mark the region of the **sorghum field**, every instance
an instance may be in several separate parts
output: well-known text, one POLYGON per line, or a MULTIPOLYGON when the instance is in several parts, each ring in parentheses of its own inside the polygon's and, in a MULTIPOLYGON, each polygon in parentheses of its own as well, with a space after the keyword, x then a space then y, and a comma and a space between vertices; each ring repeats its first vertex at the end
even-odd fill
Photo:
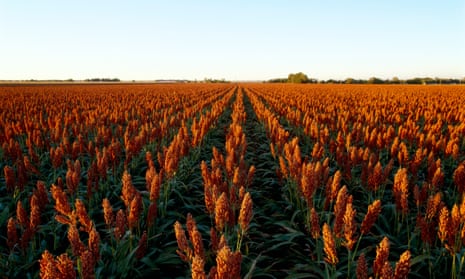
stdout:
POLYGON ((0 278, 370 278, 464 278, 465 253, 465 86, 237 84, 77 85, 3 85, 0 89, 0 278))

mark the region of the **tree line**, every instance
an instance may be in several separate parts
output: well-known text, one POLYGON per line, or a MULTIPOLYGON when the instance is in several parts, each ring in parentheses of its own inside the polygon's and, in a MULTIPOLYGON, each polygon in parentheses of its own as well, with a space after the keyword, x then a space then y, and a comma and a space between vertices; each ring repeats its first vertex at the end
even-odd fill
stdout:
POLYGON ((306 83, 339 84, 465 84, 465 77, 461 79, 453 78, 440 78, 422 77, 418 77, 407 79, 399 79, 398 77, 394 77, 391 79, 384 79, 376 77, 372 77, 368 79, 361 79, 347 78, 343 80, 333 79, 323 80, 319 80, 310 78, 305 74, 301 72, 289 74, 287 78, 279 78, 271 79, 266 82, 271 83, 306 83))
POLYGON ((86 79, 83 81, 90 82, 120 82, 120 79, 118 78, 89 78, 91 79, 86 79))

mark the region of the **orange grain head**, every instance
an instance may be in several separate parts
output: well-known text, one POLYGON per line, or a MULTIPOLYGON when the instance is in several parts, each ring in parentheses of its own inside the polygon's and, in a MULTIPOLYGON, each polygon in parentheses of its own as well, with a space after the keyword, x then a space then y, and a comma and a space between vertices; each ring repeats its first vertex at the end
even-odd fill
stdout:
POLYGON ((113 225, 114 221, 114 216, 113 209, 111 205, 109 200, 106 198, 104 198, 102 202, 102 204, 104 215, 105 225, 106 223, 107 227, 111 227, 113 225))
POLYGON ((185 231, 182 226, 178 221, 176 221, 174 226, 175 234, 179 250, 178 248, 177 252, 179 256, 180 256, 183 261, 190 262, 193 253, 192 252, 191 248, 189 247, 185 231))
POLYGON ((23 206, 21 201, 19 201, 17 202, 16 211, 16 215, 17 221, 21 226, 23 228, 28 228, 29 226, 29 219, 26 211, 23 206))
POLYGON ((161 175, 157 174, 154 174, 151 180, 150 187, 150 199, 152 202, 156 202, 158 199, 160 195, 160 188, 162 183, 162 179, 161 175))
POLYGON ((15 172, 13 168, 7 165, 7 166, 4 167, 4 174, 6 187, 9 192, 13 192, 16 186, 16 177, 15 172))
POLYGON ((78 257, 82 255, 82 253, 86 250, 84 245, 80 239, 78 230, 75 226, 71 225, 70 225, 68 230, 67 237, 70 243, 74 256, 78 257))
POLYGON ((116 222, 114 230, 114 235, 117 240, 121 239, 125 234, 127 226, 127 222, 126 215, 122 209, 120 209, 117 213, 116 218, 116 222))
POLYGON ((36 192, 39 199, 39 203, 41 210, 45 209, 45 207, 49 202, 48 196, 48 192, 46 188, 45 182, 39 180, 38 182, 37 180, 36 188, 37 188, 36 192))
POLYGON ((40 204, 38 196, 34 193, 31 198, 30 201, 30 226, 31 230, 35 232, 38 228, 39 224, 40 224, 41 214, 40 204))
POLYGON ((211 245, 213 252, 217 252, 219 248, 219 242, 218 235, 215 229, 216 228, 211 227, 210 230, 210 235, 211 245))
POLYGON ((328 263, 334 266, 338 263, 338 259, 336 249, 334 237, 332 232, 331 229, 327 223, 326 222, 323 226, 323 233, 324 251, 326 255, 325 260, 328 263))
POLYGON ((374 168, 372 172, 369 173, 368 178, 368 188, 373 191, 377 191, 380 185, 383 183, 384 179, 384 173, 380 162, 378 161, 374 168))
POLYGON ((448 236, 449 228, 448 228, 450 221, 450 215, 449 211, 446 206, 442 206, 444 207, 440 210, 439 217, 438 232, 438 236, 442 243, 443 242, 448 238, 448 236))
POLYGON ((403 214, 406 214, 408 211, 408 200, 407 200, 409 193, 408 191, 409 187, 409 183, 408 179, 407 170, 406 168, 400 168, 395 175, 394 178, 393 193, 395 198, 396 204, 396 209, 403 214))
POLYGON ((60 187, 53 184, 52 183, 51 190, 52 196, 55 200, 55 208, 57 212, 63 215, 68 217, 72 216, 72 212, 70 204, 68 203, 68 199, 64 191, 60 187))
POLYGON ((441 199, 442 197, 441 192, 437 192, 436 194, 430 196, 427 201, 426 213, 425 217, 427 221, 431 221, 438 213, 439 207, 441 203, 441 199))
POLYGON ((343 227, 347 201, 349 197, 347 193, 347 188, 348 187, 344 186, 338 191, 336 202, 334 206, 334 213, 335 217, 334 226, 333 230, 337 238, 342 236, 341 232, 343 227))
POLYGON ((147 215, 147 224, 149 227, 152 226, 155 222, 157 217, 158 207, 157 203, 155 202, 151 202, 149 206, 149 207, 147 215))
POLYGON ((460 232, 459 233, 461 222, 461 218, 459 208, 457 204, 454 204, 450 213, 449 223, 447 227, 448 231, 448 244, 455 249, 458 248, 455 244, 456 244, 456 239, 460 232))
POLYGON ((242 259, 242 254, 238 251, 232 252, 227 245, 220 249, 218 253, 216 258, 217 268, 217 272, 218 278, 233 279, 240 278, 241 265, 242 259))
POLYGON ((279 157, 280 171, 283 178, 287 178, 289 175, 288 169, 284 158, 281 156, 279 157))
POLYGON ((356 210, 353 207, 351 199, 350 198, 350 203, 349 201, 347 202, 346 209, 343 220, 344 222, 344 237, 345 241, 344 241, 343 245, 347 247, 348 250, 352 250, 353 246, 356 242, 357 241, 356 236, 356 232, 357 226, 355 218, 356 214, 356 210))
POLYGON ((361 226, 360 230, 361 234, 366 234, 369 232, 376 221, 378 217, 381 212, 381 201, 376 199, 373 203, 368 206, 368 211, 363 220, 361 226))
POLYGON ((332 202, 336 199, 340 190, 341 184, 342 175, 340 170, 337 170, 335 174, 333 176, 332 181, 330 185, 329 197, 329 201, 332 202))
POLYGON ((95 266, 96 262, 94 256, 91 251, 85 250, 80 257, 80 258, 82 265, 82 278, 85 279, 94 279, 95 277, 95 266))
POLYGON ((362 253, 358 258, 357 262, 356 273, 356 278, 359 279, 368 279, 368 268, 364 253, 362 253))
POLYGON ((199 231, 198 231, 196 223, 191 214, 189 213, 187 216, 186 226, 187 228, 190 241, 191 241, 194 252, 194 255, 200 256, 201 258, 205 259, 205 254, 202 237, 199 231))
POLYGON ((397 279, 407 279, 410 271, 411 255, 410 251, 408 250, 401 254, 401 255, 399 260, 396 265, 395 269, 394 278, 397 279))
POLYGON ((128 225, 129 229, 133 229, 136 228, 139 223, 139 218, 142 211, 142 200, 141 195, 137 192, 136 191, 134 197, 130 203, 130 207, 128 219, 128 225))
POLYGON ((100 242, 100 236, 96 229, 95 228, 91 228, 93 229, 89 232, 88 245, 88 250, 93 254, 95 261, 98 261, 100 258, 100 248, 99 250, 100 242))
POLYGON ((458 190, 460 194, 463 194, 465 190, 465 167, 464 163, 461 163, 456 169, 453 174, 453 177, 454 183, 458 190))
POLYGON ((205 259, 197 255, 195 255, 192 261, 191 267, 192 279, 207 279, 204 268, 205 263, 205 259))
POLYGON ((141 259, 146 255, 148 246, 147 237, 147 233, 148 232, 144 231, 138 243, 138 244, 135 255, 137 259, 141 259))
POLYGON ((439 166, 434 173, 433 177, 431 182, 434 188, 439 189, 443 186, 444 182, 444 174, 441 168, 439 166))
POLYGON ((216 202, 215 209, 215 221, 216 229, 219 231, 223 231, 224 227, 225 228, 226 224, 230 223, 230 207, 228 199, 225 193, 222 193, 216 202))
POLYGON ((81 199, 76 199, 75 203, 76 213, 78 218, 81 225, 81 229, 89 233, 91 230, 93 226, 93 222, 92 221, 88 215, 86 208, 84 204, 81 199))
POLYGON ((243 233, 247 231, 253 214, 253 202, 251 196, 249 192, 246 192, 246 193, 242 201, 238 222, 240 226, 243 233))
POLYGON ((131 202, 136 194, 136 190, 132 184, 131 175, 125 170, 123 174, 122 181, 122 195, 121 197, 124 202, 126 207, 129 207, 131 202))
POLYGON ((46 250, 42 253, 40 261, 39 259, 40 267, 40 278, 43 279, 54 279, 58 272, 57 273, 56 263, 54 258, 52 254, 51 254, 46 250))
POLYGON ((382 268, 380 278, 385 279, 393 279, 394 277, 394 273, 391 264, 386 260, 382 268))
POLYGON ((58 270, 60 279, 75 279, 76 277, 76 272, 74 268, 74 263, 65 252, 64 254, 62 254, 56 258, 56 266, 58 270))
POLYGON ((18 240, 18 235, 17 231, 16 222, 14 218, 12 217, 10 217, 8 221, 7 228, 7 244, 11 251, 13 249, 16 244, 17 246, 18 240))
POLYGON ((389 241, 387 237, 384 237, 382 241, 380 243, 376 250, 376 257, 373 264, 373 272, 376 277, 377 277, 381 276, 384 266, 387 261, 389 254, 389 241))
POLYGON ((310 212, 310 230, 312 237, 312 238, 317 239, 321 236, 320 231, 319 217, 314 207, 313 206, 310 212))

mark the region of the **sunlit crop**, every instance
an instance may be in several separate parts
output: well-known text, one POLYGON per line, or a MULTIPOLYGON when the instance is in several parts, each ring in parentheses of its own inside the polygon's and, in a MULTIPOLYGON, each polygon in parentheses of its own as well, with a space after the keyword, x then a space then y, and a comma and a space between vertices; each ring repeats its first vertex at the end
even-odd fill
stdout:
POLYGON ((111 85, 0 85, 0 278, 19 278, 183 278, 385 278, 464 277, 465 255, 465 88, 460 86, 232 84, 115 84, 111 85))

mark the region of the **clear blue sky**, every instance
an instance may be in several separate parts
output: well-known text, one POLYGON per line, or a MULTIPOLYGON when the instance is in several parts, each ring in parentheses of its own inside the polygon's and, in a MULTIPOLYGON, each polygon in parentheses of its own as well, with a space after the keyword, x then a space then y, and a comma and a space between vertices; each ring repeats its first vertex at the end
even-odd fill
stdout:
POLYGON ((118 78, 128 80, 223 78, 233 80, 255 80, 286 77, 288 73, 301 71, 312 77, 320 79, 368 78, 374 76, 383 78, 424 76, 465 78, 465 0, 434 1, 430 0, 325 0, 280 0, 248 0, 208 1, 204 0, 148 1, 102 1, 0 0, 0 79, 82 79, 96 77, 118 78))

